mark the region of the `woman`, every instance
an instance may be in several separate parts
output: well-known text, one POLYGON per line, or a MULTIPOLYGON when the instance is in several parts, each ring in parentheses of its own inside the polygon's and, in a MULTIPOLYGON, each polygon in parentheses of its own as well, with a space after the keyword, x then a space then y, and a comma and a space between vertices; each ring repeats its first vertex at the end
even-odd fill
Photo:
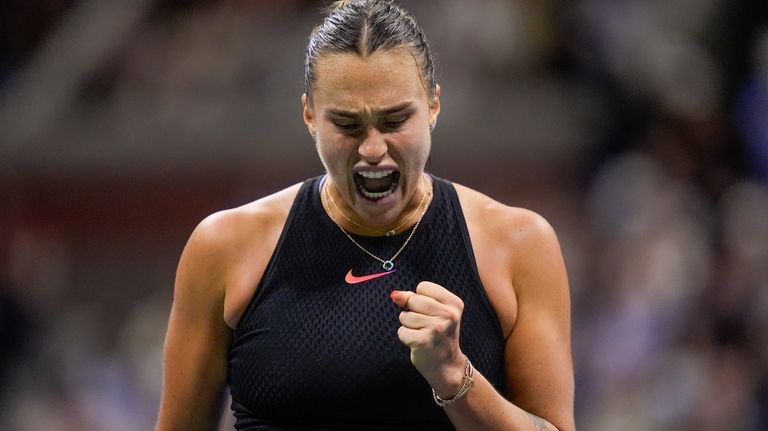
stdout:
POLYGON ((440 87, 435 83, 432 57, 422 30, 405 11, 385 0, 337 1, 323 22, 312 33, 305 58, 306 92, 302 97, 303 116, 327 173, 241 207, 209 216, 195 229, 180 259, 167 338, 163 397, 157 430, 214 429, 219 419, 223 390, 229 386, 238 429, 346 429, 573 430, 573 377, 570 348, 570 309, 567 279, 556 236, 544 219, 528 210, 507 207, 475 191, 425 173, 432 132, 440 111, 440 87))

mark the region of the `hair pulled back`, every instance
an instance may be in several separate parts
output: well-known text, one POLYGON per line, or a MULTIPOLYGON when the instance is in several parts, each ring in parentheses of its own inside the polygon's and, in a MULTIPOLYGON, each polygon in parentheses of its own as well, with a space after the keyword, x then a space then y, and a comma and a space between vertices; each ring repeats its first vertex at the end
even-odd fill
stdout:
POLYGON ((305 92, 310 103, 312 99, 312 90, 316 77, 316 63, 323 54, 334 53, 345 53, 356 54, 364 58, 380 50, 392 49, 400 47, 407 47, 416 59, 429 98, 435 98, 436 88, 433 57, 430 46, 421 27, 417 23, 413 16, 390 0, 337 0, 329 7, 327 15, 321 23, 313 29, 309 39, 305 59, 305 92))

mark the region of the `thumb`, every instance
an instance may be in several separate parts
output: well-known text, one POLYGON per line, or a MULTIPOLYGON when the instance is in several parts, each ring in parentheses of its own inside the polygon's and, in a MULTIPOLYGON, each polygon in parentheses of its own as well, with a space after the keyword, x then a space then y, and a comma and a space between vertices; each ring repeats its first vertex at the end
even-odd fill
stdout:
POLYGON ((404 309, 408 309, 407 305, 408 301, 415 293, 411 291, 407 291, 393 290, 390 296, 391 299, 395 304, 404 309))

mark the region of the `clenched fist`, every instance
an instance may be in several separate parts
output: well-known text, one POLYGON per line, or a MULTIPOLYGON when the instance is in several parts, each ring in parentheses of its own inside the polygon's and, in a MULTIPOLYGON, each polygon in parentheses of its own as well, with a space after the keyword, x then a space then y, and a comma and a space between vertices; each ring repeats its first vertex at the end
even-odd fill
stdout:
POLYGON ((411 350, 411 362, 435 390, 438 395, 450 396, 461 386, 463 380, 465 361, 459 345, 459 330, 464 304, 461 299, 440 285, 430 282, 424 281, 419 283, 415 291, 393 291, 391 295, 393 302, 402 308, 399 319, 402 326, 398 329, 398 339, 411 350))

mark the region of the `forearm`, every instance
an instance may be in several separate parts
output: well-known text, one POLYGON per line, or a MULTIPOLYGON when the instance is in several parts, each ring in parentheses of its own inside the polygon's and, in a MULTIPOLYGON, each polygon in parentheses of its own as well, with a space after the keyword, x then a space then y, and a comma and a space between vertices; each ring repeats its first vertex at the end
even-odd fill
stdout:
POLYGON ((455 427, 459 431, 474 430, 549 431, 573 431, 572 422, 559 424, 560 429, 545 419, 526 411, 505 399, 481 374, 476 371, 473 377, 473 387, 464 397, 451 404, 443 407, 455 427))
POLYGON ((163 400, 156 425, 155 431, 170 431, 181 430, 188 431, 192 430, 209 431, 213 431, 217 430, 222 419, 222 415, 225 409, 225 401, 228 399, 224 390, 220 390, 212 400, 199 396, 191 396, 184 400, 163 400))
POLYGON ((170 319, 165 348, 162 394, 156 431, 191 430, 216 430, 218 426, 226 397, 228 365, 226 350, 230 340, 230 331, 222 324, 216 324, 217 329, 213 330, 195 323, 193 319, 188 319, 175 308, 170 319))

